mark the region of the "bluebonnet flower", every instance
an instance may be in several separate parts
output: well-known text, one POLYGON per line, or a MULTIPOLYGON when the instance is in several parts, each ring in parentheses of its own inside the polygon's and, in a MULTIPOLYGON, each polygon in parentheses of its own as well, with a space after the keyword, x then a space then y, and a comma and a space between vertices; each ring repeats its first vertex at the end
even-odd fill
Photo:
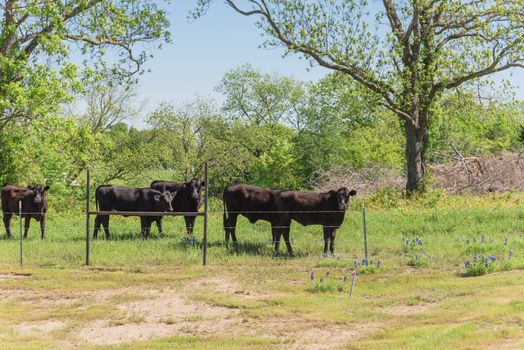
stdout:
POLYGON ((315 280, 314 279, 314 273, 312 270, 311 275, 311 281, 315 280))
POLYGON ((357 262, 355 259, 354 263, 354 267, 357 267, 357 262))
POLYGON ((378 260, 377 264, 377 268, 378 266, 380 269, 381 265, 381 260, 378 260))
POLYGON ((504 240, 504 245, 507 245, 508 238, 506 236, 504 240))
POLYGON ((469 238, 468 240, 467 238, 466 243, 469 244, 470 242, 469 238))
POLYGON ((493 262, 496 260, 496 257, 492 255, 488 258, 493 262))
POLYGON ((348 282, 347 281, 347 277, 345 274, 344 279, 344 283, 348 282))
POLYGON ((487 268, 489 268, 489 264, 488 261, 486 261, 485 266, 487 268))
POLYGON ((470 267, 470 263, 468 259, 465 264, 465 268, 469 268, 470 267))
POLYGON ((339 292, 343 292, 343 287, 341 286, 339 286, 338 289, 339 292))
POLYGON ((364 258, 362 261, 362 266, 363 266, 367 265, 366 261, 364 258))
POLYGON ((511 259, 513 255, 512 249, 511 251, 510 249, 509 255, 509 259, 511 259))

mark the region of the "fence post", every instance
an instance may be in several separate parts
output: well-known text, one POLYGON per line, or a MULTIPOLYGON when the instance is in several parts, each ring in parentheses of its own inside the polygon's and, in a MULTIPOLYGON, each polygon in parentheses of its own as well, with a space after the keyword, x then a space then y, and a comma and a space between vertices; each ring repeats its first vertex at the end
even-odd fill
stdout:
POLYGON ((86 197, 86 266, 90 265, 90 231, 89 227, 90 223, 90 171, 88 167, 87 172, 86 197))
POLYGON ((203 266, 205 266, 207 262, 207 244, 208 222, 208 189, 209 185, 208 178, 208 164, 206 160, 205 165, 205 192, 204 213, 204 224, 203 245, 203 266))
POLYGON ((19 208, 19 217, 20 225, 19 223, 20 229, 20 266, 22 269, 23 265, 23 237, 22 218, 22 200, 19 200, 18 204, 19 208))
POLYGON ((365 207, 362 208, 363 218, 363 225, 364 243, 364 257, 366 265, 367 265, 368 261, 368 257, 367 240, 367 236, 366 217, 366 211, 365 207))

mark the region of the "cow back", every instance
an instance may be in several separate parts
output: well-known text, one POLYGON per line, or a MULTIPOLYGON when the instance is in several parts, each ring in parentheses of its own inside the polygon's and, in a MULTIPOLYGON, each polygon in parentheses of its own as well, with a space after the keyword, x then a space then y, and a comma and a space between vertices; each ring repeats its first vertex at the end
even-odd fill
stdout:
POLYGON ((277 206, 277 210, 292 219, 303 225, 320 225, 338 227, 342 224, 344 217, 345 211, 338 208, 338 203, 335 191, 316 193, 318 192, 283 191, 278 195, 277 206))

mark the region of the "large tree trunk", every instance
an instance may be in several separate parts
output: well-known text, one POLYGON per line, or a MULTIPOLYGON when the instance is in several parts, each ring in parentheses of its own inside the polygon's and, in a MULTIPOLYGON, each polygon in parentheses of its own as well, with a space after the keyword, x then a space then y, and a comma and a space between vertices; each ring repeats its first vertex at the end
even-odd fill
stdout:
POLYGON ((422 190, 422 187, 425 174, 425 159, 424 154, 428 139, 426 127, 416 127, 407 121, 405 125, 406 133, 406 138, 405 153, 407 164, 407 180, 406 189, 409 194, 422 190))

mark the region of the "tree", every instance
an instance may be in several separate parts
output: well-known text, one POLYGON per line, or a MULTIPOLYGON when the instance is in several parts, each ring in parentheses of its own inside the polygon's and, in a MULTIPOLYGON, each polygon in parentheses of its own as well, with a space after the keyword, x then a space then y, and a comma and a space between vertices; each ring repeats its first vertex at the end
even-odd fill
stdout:
MULTIPOLYGON (((381 105, 396 114, 404 124, 408 193, 422 189, 426 166, 426 153, 429 141, 429 127, 431 114, 435 103, 443 92, 501 71, 516 67, 524 68, 524 0, 382 0, 380 7, 365 0, 324 0, 320 1, 294 0, 224 0, 232 9, 245 16, 255 16, 260 20, 256 23, 269 37, 265 44, 271 46, 283 45, 289 53, 299 53, 310 59, 312 63, 346 74, 380 97, 381 105), (368 25, 375 17, 375 25, 368 25)), ((199 0, 194 17, 202 15, 213 0, 199 0)))
POLYGON ((82 97, 85 103, 86 111, 82 115, 77 117, 80 124, 90 127, 93 132, 98 132, 108 130, 112 127, 120 123, 138 116, 143 106, 137 106, 134 104, 137 97, 136 86, 132 83, 122 83, 115 81, 115 77, 111 75, 105 75, 100 80, 96 80, 89 85, 82 97))
POLYGON ((80 79, 96 77, 98 72, 110 70, 123 79, 130 79, 133 74, 141 72, 143 63, 150 55, 149 51, 153 44, 163 40, 169 40, 169 34, 166 30, 168 23, 165 12, 153 2, 144 0, 82 0, 38 1, 0 0, 0 130, 10 123, 30 121, 36 117, 58 111, 59 104, 68 100, 71 92, 81 90, 80 79), (73 54, 80 53, 84 59, 81 65, 73 62, 73 54))
POLYGON ((305 103, 305 84, 288 77, 281 77, 274 75, 264 74, 247 64, 226 73, 216 90, 224 94, 226 98, 223 108, 234 120, 243 120, 257 126, 266 124, 285 123, 297 129, 300 128, 300 115, 305 103))

